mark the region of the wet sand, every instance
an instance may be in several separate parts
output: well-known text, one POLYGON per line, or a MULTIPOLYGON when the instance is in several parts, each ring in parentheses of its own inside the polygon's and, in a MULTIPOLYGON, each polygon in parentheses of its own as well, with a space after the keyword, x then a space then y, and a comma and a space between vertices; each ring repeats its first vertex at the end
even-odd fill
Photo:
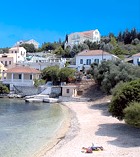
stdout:
POLYGON ((125 124, 124 122, 112 117, 108 112, 108 103, 109 99, 103 98, 98 100, 90 102, 66 102, 64 103, 71 111, 70 117, 66 120, 64 124, 59 131, 59 134, 57 134, 57 138, 55 138, 54 142, 49 149, 44 148, 41 153, 36 156, 37 157, 83 157, 87 156, 106 157, 134 157, 139 156, 140 152, 140 129, 134 128, 125 124), (96 145, 104 147, 104 151, 96 151, 90 154, 86 154, 81 152, 81 147, 88 147, 92 145, 93 142, 96 145), (52 145, 56 145, 53 148, 52 145), (70 119, 71 117, 71 121, 69 121, 70 119))

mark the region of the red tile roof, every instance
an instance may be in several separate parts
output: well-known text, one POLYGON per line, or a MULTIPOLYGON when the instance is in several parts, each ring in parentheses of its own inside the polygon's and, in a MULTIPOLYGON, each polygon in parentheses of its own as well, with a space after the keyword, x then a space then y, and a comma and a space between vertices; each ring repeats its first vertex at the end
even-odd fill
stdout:
POLYGON ((5 71, 7 73, 32 73, 37 74, 42 73, 40 71, 35 69, 28 66, 17 66, 13 68, 11 68, 5 71))
POLYGON ((112 55, 110 54, 109 53, 102 50, 85 50, 77 54, 77 56, 92 56, 103 55, 101 54, 106 55, 112 55))

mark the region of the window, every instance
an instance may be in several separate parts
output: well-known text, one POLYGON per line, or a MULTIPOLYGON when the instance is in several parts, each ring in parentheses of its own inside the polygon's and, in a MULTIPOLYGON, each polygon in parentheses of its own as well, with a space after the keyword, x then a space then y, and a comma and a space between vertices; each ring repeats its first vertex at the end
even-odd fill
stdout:
POLYGON ((3 63, 3 61, 0 62, 3 63))
POLYGON ((19 74, 19 79, 21 79, 21 74, 19 74))
POLYGON ((83 64, 83 59, 80 59, 80 64, 83 64))
POLYGON ((32 80, 32 75, 30 75, 30 80, 32 80))
POLYGON ((86 61, 86 65, 90 65, 91 63, 91 59, 87 59, 86 61))
POLYGON ((5 66, 7 66, 7 61, 5 61, 5 66))
POLYGON ((94 61, 95 63, 99 63, 99 59, 95 59, 94 61))
POLYGON ((9 65, 11 65, 11 61, 9 61, 9 65))
POLYGON ((66 89, 66 93, 69 93, 69 89, 66 89))
POLYGON ((14 52, 17 53, 17 51, 14 52))

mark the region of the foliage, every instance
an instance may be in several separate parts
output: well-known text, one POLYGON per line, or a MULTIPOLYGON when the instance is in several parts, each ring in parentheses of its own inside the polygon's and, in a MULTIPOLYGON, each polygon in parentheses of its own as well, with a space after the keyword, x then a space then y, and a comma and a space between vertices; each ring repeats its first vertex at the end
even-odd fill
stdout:
POLYGON ((120 55, 123 54, 123 50, 117 45, 118 46, 115 46, 113 50, 111 52, 116 55, 120 55))
POLYGON ((117 35, 117 40, 120 42, 124 42, 124 44, 131 44, 132 40, 134 40, 136 38, 140 40, 140 33, 138 32, 137 31, 134 27, 130 32, 127 28, 123 33, 121 32, 120 31, 118 37, 117 35))
POLYGON ((89 47, 86 49, 95 50, 99 49, 99 44, 95 42, 92 42, 88 40, 87 40, 83 42, 85 43, 83 44, 85 44, 89 47))
POLYGON ((140 79, 132 81, 131 82, 121 83, 114 89, 113 95, 109 108, 109 110, 112 114, 112 116, 116 117, 120 120, 122 120, 124 118, 124 114, 123 110, 128 106, 130 102, 135 101, 140 102, 140 79))
POLYGON ((41 79, 35 79, 34 82, 34 86, 37 87, 41 85, 44 85, 46 83, 45 80, 41 79))
POLYGON ((46 80, 47 81, 53 81, 55 84, 58 80, 58 75, 60 70, 58 66, 52 66, 48 67, 42 70, 42 79, 46 80))
POLYGON ((4 48, 0 48, 0 54, 7 53, 8 53, 9 49, 8 47, 4 48))
POLYGON ((36 52, 36 50, 33 44, 29 44, 25 43, 26 44, 21 44, 20 47, 24 47, 26 50, 26 51, 31 53, 36 52))
POLYGON ((139 103, 137 102, 132 102, 128 104, 128 105, 124 110, 124 115, 125 113, 124 119, 126 123, 136 127, 139 127, 140 129, 140 101, 139 103))
POLYGON ((61 82, 68 82, 69 77, 70 78, 73 78, 75 73, 75 71, 76 70, 72 69, 65 67, 66 68, 62 68, 59 73, 59 77, 61 82))
POLYGON ((73 78, 75 73, 75 70, 65 67, 61 69, 60 70, 58 66, 50 66, 52 67, 48 67, 44 69, 43 68, 42 75, 42 79, 46 80, 47 81, 53 81, 54 84, 58 82, 57 81, 69 82, 68 81, 69 78, 73 78))
POLYGON ((63 56, 64 55, 64 51, 60 45, 59 47, 57 47, 54 51, 54 53, 58 55, 62 55, 63 56))
POLYGON ((121 81, 126 82, 139 78, 140 78, 140 67, 134 66, 130 64, 121 62, 122 61, 103 61, 101 64, 97 65, 91 65, 91 73, 93 76, 95 80, 99 85, 104 92, 109 93, 111 92, 111 89, 115 87, 115 85, 121 81))
POLYGON ((9 92, 9 91, 8 87, 0 83, 0 94, 8 94, 9 92))

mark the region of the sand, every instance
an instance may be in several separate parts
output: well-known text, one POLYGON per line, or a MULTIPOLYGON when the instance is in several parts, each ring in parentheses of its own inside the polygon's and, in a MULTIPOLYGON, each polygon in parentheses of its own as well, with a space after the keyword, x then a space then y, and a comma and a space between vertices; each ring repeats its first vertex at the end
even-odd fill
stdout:
POLYGON ((50 148, 49 150, 44 150, 42 154, 38 154, 38 157, 83 157, 90 156, 95 157, 93 156, 100 157, 138 157, 140 153, 140 129, 134 128, 125 124, 124 122, 112 117, 108 112, 108 104, 109 98, 103 98, 95 101, 89 102, 65 102, 64 105, 68 107, 71 111, 71 121, 67 120, 62 127, 59 132, 59 138, 54 143, 55 146, 50 148), (90 154, 86 154, 81 152, 81 147, 88 147, 92 145, 93 142, 96 145, 104 147, 104 151, 96 151, 90 154))

